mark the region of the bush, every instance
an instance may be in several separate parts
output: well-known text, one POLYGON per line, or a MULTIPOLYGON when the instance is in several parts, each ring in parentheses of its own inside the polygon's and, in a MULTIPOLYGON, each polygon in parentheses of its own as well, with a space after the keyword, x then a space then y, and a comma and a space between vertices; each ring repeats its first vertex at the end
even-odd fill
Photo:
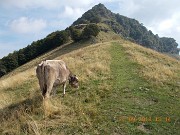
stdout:
POLYGON ((6 74, 6 69, 4 65, 2 65, 1 61, 0 64, 0 77, 6 74))
POLYGON ((71 34, 71 38, 76 42, 76 41, 80 41, 81 39, 81 31, 75 28, 71 27, 70 30, 71 34))
POLYGON ((100 32, 99 27, 95 24, 90 24, 86 26, 82 33, 82 37, 83 39, 87 39, 93 36, 96 37, 99 33, 100 32))

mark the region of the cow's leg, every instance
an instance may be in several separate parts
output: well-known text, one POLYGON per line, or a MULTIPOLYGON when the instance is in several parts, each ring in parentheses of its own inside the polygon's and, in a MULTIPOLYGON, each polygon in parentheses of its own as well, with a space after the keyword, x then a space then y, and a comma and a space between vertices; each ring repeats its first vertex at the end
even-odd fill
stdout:
POLYGON ((57 87, 55 86, 53 90, 52 88, 52 92, 51 95, 54 96, 56 95, 57 91, 57 87))
POLYGON ((45 98, 47 91, 47 85, 44 85, 43 89, 42 90, 42 94, 44 98, 45 98))
POLYGON ((45 97, 49 98, 50 97, 50 93, 51 93, 53 87, 53 83, 49 83, 47 87, 47 91, 46 92, 45 97))
POLYGON ((55 74, 53 69, 48 65, 47 65, 44 70, 45 74, 45 78, 44 76, 45 80, 45 84, 47 84, 46 95, 45 93, 45 98, 49 98, 54 84, 55 80, 55 74))
POLYGON ((63 96, 65 96, 66 83, 66 81, 63 85, 63 96))

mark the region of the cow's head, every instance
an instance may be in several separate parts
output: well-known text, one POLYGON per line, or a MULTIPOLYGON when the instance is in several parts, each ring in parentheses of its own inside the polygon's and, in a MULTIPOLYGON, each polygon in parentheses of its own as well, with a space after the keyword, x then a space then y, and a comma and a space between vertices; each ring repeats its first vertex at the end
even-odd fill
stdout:
POLYGON ((77 88, 79 88, 79 83, 77 82, 79 82, 77 77, 75 76, 77 75, 71 75, 69 78, 69 83, 72 87, 77 88))

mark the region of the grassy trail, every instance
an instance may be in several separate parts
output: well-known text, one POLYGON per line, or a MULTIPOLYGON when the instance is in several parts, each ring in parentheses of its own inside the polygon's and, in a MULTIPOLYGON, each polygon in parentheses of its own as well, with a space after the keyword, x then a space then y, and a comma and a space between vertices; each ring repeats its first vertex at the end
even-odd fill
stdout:
POLYGON ((103 103, 101 107, 103 111, 103 115, 106 116, 106 122, 104 126, 106 126, 106 134, 113 133, 118 133, 133 134, 131 135, 138 134, 157 134, 157 135, 161 134, 165 135, 174 134, 179 134, 178 122, 177 122, 179 115, 177 110, 179 105, 175 103, 180 101, 177 97, 171 98, 167 93, 174 95, 178 93, 169 90, 173 88, 173 84, 169 86, 165 84, 161 88, 151 82, 146 80, 140 76, 141 65, 139 65, 131 60, 131 57, 128 56, 125 49, 121 44, 116 42, 112 44, 111 50, 111 54, 112 58, 111 65, 112 79, 110 83, 113 84, 111 93, 107 97, 107 99, 103 101, 103 103))
POLYGON ((112 57, 111 66, 111 73, 112 79, 107 82, 107 83, 111 84, 111 89, 110 93, 106 96, 107 98, 102 101, 101 107, 102 111, 102 115, 105 117, 106 123, 105 121, 101 124, 104 124, 104 129, 106 129, 103 133, 109 134, 114 133, 112 134, 120 133, 131 134, 142 133, 136 127, 141 122, 135 122, 129 121, 129 118, 143 115, 143 111, 141 105, 138 105, 137 102, 141 102, 140 96, 134 91, 140 87, 144 88, 148 86, 148 83, 143 79, 139 77, 138 72, 138 67, 141 67, 136 63, 131 61, 130 59, 125 52, 125 50, 121 44, 116 42, 112 44, 110 51, 112 57))

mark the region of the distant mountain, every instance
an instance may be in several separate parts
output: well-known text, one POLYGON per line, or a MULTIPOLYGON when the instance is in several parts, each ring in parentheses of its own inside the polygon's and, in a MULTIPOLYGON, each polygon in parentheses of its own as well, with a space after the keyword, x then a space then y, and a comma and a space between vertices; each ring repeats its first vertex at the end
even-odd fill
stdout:
POLYGON ((80 24, 99 23, 103 23, 109 26, 109 28, 115 32, 116 33, 125 38, 135 42, 141 45, 155 50, 159 52, 174 54, 179 54, 179 51, 177 47, 178 45, 175 40, 176 39, 165 37, 160 38, 157 34, 155 35, 153 34, 151 30, 147 30, 147 28, 137 21, 137 20, 126 17, 119 14, 117 14, 113 13, 109 10, 102 4, 98 4, 91 9, 84 13, 81 18, 77 19, 72 25, 73 26, 80 24))

